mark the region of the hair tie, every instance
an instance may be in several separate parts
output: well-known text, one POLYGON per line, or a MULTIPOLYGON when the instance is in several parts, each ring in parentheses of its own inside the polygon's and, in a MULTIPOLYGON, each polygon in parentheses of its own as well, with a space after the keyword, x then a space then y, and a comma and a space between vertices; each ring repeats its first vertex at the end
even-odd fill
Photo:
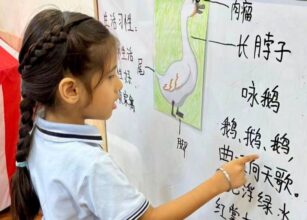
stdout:
POLYGON ((15 161, 16 167, 23 168, 28 166, 28 165, 27 161, 20 162, 16 161, 16 163, 15 161))

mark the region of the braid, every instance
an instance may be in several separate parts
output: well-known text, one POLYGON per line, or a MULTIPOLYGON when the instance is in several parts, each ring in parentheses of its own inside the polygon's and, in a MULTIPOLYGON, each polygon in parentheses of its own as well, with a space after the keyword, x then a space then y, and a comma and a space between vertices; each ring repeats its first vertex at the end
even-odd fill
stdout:
POLYGON ((60 82, 64 77, 67 72, 83 80, 86 87, 91 91, 91 87, 90 80, 93 73, 98 70, 103 74, 113 54, 116 54, 117 40, 100 22, 84 14, 72 12, 63 12, 53 9, 47 9, 37 14, 30 22, 25 32, 19 56, 19 65, 18 69, 21 75, 22 81, 22 95, 23 99, 20 104, 21 118, 20 117, 19 140, 17 145, 16 160, 17 168, 11 183, 11 194, 13 218, 17 220, 33 220, 40 209, 40 203, 32 184, 29 170, 25 165, 30 153, 33 126, 34 110, 38 105, 45 107, 45 109, 56 107, 57 102, 57 89, 60 82))
MULTIPOLYGON (((17 168, 12 180, 12 206, 14 211, 13 215, 14 219, 21 220, 30 220, 34 219, 38 212, 40 207, 40 203, 32 185, 29 170, 25 167, 17 167, 17 168), (18 198, 18 201, 15 200, 18 198)), ((36 104, 35 100, 28 98, 23 95, 23 99, 20 104, 21 115, 21 119, 19 133, 19 141, 17 145, 16 160, 18 162, 22 162, 26 161, 30 151, 30 147, 31 137, 30 133, 33 127, 33 110, 36 104)))
POLYGON ((35 101, 28 98, 24 97, 20 104, 21 116, 21 120, 19 132, 19 141, 17 145, 16 162, 21 162, 26 161, 30 148, 30 141, 31 137, 30 133, 32 129, 33 125, 33 118, 32 120, 33 114, 33 109, 35 105, 35 101))
MULTIPOLYGON (((17 220, 33 220, 38 213, 40 208, 40 203, 31 181, 29 170, 25 167, 18 167, 12 179, 12 202, 13 218, 17 220)), ((60 25, 55 25, 51 31, 45 31, 41 39, 31 45, 28 50, 19 66, 19 72, 22 74, 23 84, 33 81, 27 76, 31 76, 31 72, 36 63, 42 60, 50 51, 56 47, 56 45, 66 41, 66 34, 60 25)), ((30 134, 33 127, 33 110, 37 102, 31 98, 32 96, 37 99, 35 95, 33 96, 26 86, 23 85, 23 93, 22 95, 23 99, 20 104, 21 118, 19 133, 19 141, 17 145, 16 162, 25 162, 29 154, 31 145, 31 136, 30 134)))
POLYGON ((63 30, 63 26, 57 25, 55 25, 51 31, 45 31, 41 39, 37 42, 31 45, 28 50, 24 58, 20 64, 18 69, 20 73, 23 73, 31 68, 35 63, 48 54, 48 52, 56 46, 56 44, 59 44, 67 41, 67 34, 63 30))

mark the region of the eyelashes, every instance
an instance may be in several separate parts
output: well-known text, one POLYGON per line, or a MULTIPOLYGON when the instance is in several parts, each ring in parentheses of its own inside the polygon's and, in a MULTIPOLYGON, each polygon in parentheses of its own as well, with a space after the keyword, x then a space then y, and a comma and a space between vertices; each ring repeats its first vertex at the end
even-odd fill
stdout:
POLYGON ((110 75, 109 74, 108 79, 110 79, 110 80, 116 77, 116 74, 111 74, 113 75, 110 75))

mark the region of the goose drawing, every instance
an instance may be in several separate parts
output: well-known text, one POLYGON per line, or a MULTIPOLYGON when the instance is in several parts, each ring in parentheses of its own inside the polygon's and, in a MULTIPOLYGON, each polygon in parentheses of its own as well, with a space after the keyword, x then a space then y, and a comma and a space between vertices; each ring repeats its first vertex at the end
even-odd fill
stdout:
POLYGON ((161 93, 165 98, 172 106, 172 110, 171 114, 176 117, 176 115, 182 119, 185 115, 179 111, 179 107, 183 105, 187 97, 192 94, 195 88, 197 80, 198 74, 198 70, 197 65, 196 58, 193 52, 189 41, 188 26, 188 19, 198 13, 202 13, 201 9, 204 9, 204 5, 199 5, 197 1, 191 0, 185 0, 182 7, 181 12, 181 26, 182 48, 182 59, 171 63, 164 75, 155 74, 158 80, 161 93), (174 113, 174 108, 177 108, 176 113, 174 113))

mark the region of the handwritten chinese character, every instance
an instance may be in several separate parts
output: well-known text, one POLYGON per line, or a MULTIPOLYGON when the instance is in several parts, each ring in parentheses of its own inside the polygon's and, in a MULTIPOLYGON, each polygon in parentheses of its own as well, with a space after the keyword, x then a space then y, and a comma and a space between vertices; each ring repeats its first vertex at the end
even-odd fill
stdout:
POLYGON ((237 134, 236 128, 237 124, 234 117, 231 122, 230 124, 228 117, 223 121, 222 126, 222 127, 223 128, 219 129, 223 131, 223 134, 222 135, 227 137, 228 139, 230 134, 231 136, 232 134, 232 139, 235 139, 237 134))
POLYGON ((281 41, 277 43, 280 45, 281 45, 281 49, 280 50, 276 50, 273 52, 280 53, 280 57, 278 59, 276 56, 276 60, 279 62, 282 62, 283 58, 283 54, 286 53, 291 53, 291 51, 287 49, 284 49, 284 47, 286 44, 285 42, 281 41))
POLYGON ((275 137, 273 141, 272 139, 271 142, 274 144, 272 145, 271 146, 272 150, 278 152, 276 153, 280 154, 280 150, 283 150, 284 155, 285 154, 289 154, 290 149, 289 147, 290 141, 287 137, 286 138, 287 134, 286 132, 281 138, 279 132, 275 137))
POLYGON ((220 202, 220 198, 218 198, 216 202, 216 207, 215 205, 216 210, 213 212, 218 213, 220 213, 220 217, 226 220, 225 215, 224 217, 224 213, 225 205, 221 204, 220 202))
POLYGON ((271 215, 273 214, 271 208, 272 210, 272 199, 270 195, 264 195, 263 197, 263 192, 260 192, 258 195, 258 207, 261 207, 264 211, 266 215, 271 214, 271 215))
POLYGON ((256 89, 254 83, 254 81, 252 81, 252 86, 251 86, 247 88, 242 88, 242 96, 243 98, 247 98, 248 96, 247 102, 250 102, 250 106, 253 107, 255 102, 256 103, 259 104, 257 98, 258 93, 256 93, 256 89), (250 90, 247 89, 249 88, 250 90))
POLYGON ((251 146, 252 148, 257 147, 255 148, 260 149, 261 144, 261 140, 259 139, 261 139, 260 128, 256 131, 250 126, 247 130, 246 132, 245 130, 246 136, 244 139, 245 141, 246 139, 246 141, 245 145, 247 146, 251 146))
POLYGON ((269 90, 269 88, 267 88, 261 97, 262 98, 261 102, 263 107, 266 107, 270 109, 270 108, 274 108, 273 111, 274 113, 278 113, 278 112, 280 105, 279 101, 278 100, 278 95, 279 95, 277 90, 278 86, 275 86, 272 91, 271 93, 269 90))
POLYGON ((183 150, 184 152, 184 157, 185 159, 185 154, 187 146, 188 146, 188 142, 186 141, 182 138, 178 137, 177 140, 177 149, 183 150))
POLYGON ((222 160, 228 162, 232 160, 233 158, 233 152, 234 151, 230 150, 230 146, 229 146, 226 148, 225 144, 223 148, 219 148, 219 152, 220 160, 222 160))

